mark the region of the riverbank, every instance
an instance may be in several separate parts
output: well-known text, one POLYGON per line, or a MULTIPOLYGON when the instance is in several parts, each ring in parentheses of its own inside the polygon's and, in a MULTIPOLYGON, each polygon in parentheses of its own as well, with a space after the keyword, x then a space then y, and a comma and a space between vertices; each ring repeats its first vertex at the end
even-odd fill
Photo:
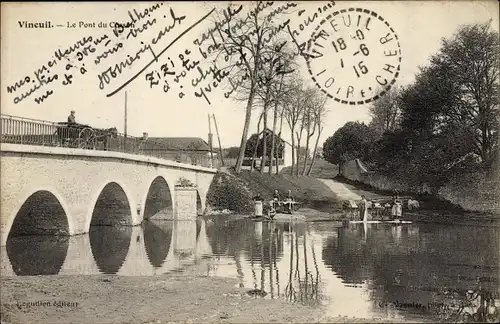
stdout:
POLYGON ((267 323, 271 322, 286 323, 309 323, 313 322, 342 323, 372 323, 387 322, 380 319, 372 319, 337 317, 323 317, 321 308, 288 302, 284 300, 255 297, 248 294, 248 289, 238 288, 236 280, 213 277, 190 276, 184 275, 167 275, 151 277, 123 277, 107 275, 101 276, 51 276, 2 278, 2 302, 0 314, 2 323, 75 323, 152 323, 267 323))
POLYGON ((287 191, 291 190, 295 200, 299 202, 299 208, 296 212, 307 216, 324 219, 332 219, 339 218, 342 205, 341 199, 326 185, 321 181, 313 177, 305 176, 293 176, 281 173, 277 175, 264 173, 244 171, 238 174, 231 170, 219 172, 215 177, 208 192, 207 197, 208 214, 217 214, 222 210, 230 211, 236 214, 244 214, 249 215, 254 213, 254 203, 252 199, 258 192, 265 201, 271 200, 273 195, 274 190, 278 190, 282 196, 286 195, 287 191))
MULTIPOLYGON (((412 211, 404 210, 403 215, 403 219, 410 220, 417 222, 427 222, 439 224, 470 225, 497 225, 500 221, 500 215, 492 213, 480 212, 473 212, 467 211, 460 207, 449 202, 430 195, 419 195, 402 192, 398 195, 405 196, 410 196, 419 201, 420 205, 420 209, 412 211)), ((364 195, 368 200, 389 199, 395 194, 390 191, 386 191, 371 187, 371 186, 357 181, 353 181, 346 178, 337 176, 334 181, 345 186, 346 189, 359 196, 364 195)))

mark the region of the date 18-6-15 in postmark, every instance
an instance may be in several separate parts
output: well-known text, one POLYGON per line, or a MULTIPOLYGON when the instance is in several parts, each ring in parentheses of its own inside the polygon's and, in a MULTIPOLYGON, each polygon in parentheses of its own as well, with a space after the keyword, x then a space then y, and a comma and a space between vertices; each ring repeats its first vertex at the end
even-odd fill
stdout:
POLYGON ((369 103, 384 95, 396 81, 400 71, 401 57, 401 52, 399 40, 394 30, 385 19, 373 11, 360 8, 349 8, 334 12, 325 17, 315 29, 308 43, 308 52, 313 54, 307 58, 308 69, 312 79, 321 90, 329 97, 340 103, 353 105, 369 103))

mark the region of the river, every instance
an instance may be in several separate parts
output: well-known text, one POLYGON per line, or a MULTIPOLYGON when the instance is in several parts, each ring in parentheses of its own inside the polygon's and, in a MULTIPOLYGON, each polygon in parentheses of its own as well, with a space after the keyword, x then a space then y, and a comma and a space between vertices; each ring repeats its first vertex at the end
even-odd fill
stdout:
POLYGON ((196 221, 146 221, 141 226, 129 227, 93 226, 88 234, 69 237, 43 236, 22 236, 9 238, 7 246, 1 248, 1 276, 115 274, 123 276, 151 276, 174 272, 180 273, 237 278, 239 287, 264 290, 267 298, 278 298, 319 308, 328 316, 339 316, 414 320, 419 321, 452 320, 458 306, 479 292, 500 302, 500 260, 498 248, 500 240, 500 228, 496 226, 461 226, 426 224, 395 225, 381 224, 357 224, 339 226, 331 222, 297 223, 277 223, 257 222, 247 219, 233 220, 228 216, 211 219, 200 218, 196 221))

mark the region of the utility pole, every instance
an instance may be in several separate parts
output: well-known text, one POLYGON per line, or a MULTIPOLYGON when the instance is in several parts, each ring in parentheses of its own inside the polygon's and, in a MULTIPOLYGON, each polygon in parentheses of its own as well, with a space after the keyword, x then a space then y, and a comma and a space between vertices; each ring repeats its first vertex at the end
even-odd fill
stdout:
POLYGON ((127 133, 127 91, 125 91, 125 99, 124 116, 124 144, 123 142, 124 151, 126 151, 127 133))
POLYGON ((213 114, 214 124, 216 131, 218 139, 219 149, 220 152, 221 166, 224 166, 224 162, 222 153, 222 149, 221 145, 220 136, 218 130, 217 124, 215 116, 215 114, 213 114))
POLYGON ((211 121, 210 114, 208 114, 208 129, 209 127, 208 139, 210 151, 211 164, 213 168, 213 136, 211 132, 211 121))

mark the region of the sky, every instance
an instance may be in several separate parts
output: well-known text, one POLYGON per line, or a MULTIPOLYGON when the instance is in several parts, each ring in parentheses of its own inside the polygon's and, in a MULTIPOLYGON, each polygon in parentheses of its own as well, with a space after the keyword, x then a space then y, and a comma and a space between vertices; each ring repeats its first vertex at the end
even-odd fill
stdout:
MULTIPOLYGON (((222 147, 239 146, 245 115, 245 102, 225 98, 224 94, 228 89, 224 82, 213 85, 211 78, 206 78, 195 87, 192 81, 201 75, 195 67, 186 72, 175 81, 172 75, 161 76, 166 64, 176 75, 182 73, 180 56, 191 61, 185 65, 200 61, 199 67, 206 71, 211 64, 201 56, 199 48, 206 51, 210 40, 198 47, 195 40, 214 25, 215 13, 201 20, 213 7, 224 8, 228 3, 180 2, 122 2, 108 2, 90 3, 80 2, 34 3, 1 3, 1 34, 1 113, 5 114, 49 121, 65 121, 70 111, 75 109, 77 122, 100 128, 117 127, 120 132, 124 132, 124 118, 125 96, 127 97, 127 130, 129 135, 141 136, 143 132, 156 137, 200 137, 207 140, 209 114, 215 114, 222 147), (129 20, 129 11, 137 22, 132 30, 141 29, 133 35, 128 28, 115 36, 111 25, 115 22, 126 24, 129 20), (29 23, 48 23, 53 28, 24 28, 29 23), (202 84, 209 101, 195 95, 202 84), (121 62, 130 62, 119 73, 114 67, 121 62), (78 41, 80 45, 77 50, 65 55, 78 41), (156 82, 157 72, 161 73, 159 83, 151 87, 151 82, 156 82), (163 49, 174 40, 173 44, 162 53, 163 49), (43 102, 35 99, 45 95, 43 102), (58 78, 46 84, 47 79, 54 78, 58 78), (106 35, 101 43, 94 43, 106 35), (123 88, 110 96, 114 92, 126 83, 123 88), (146 9, 149 15, 142 17, 146 9), (187 30, 200 19, 198 24, 187 30), (55 54, 59 49, 62 54, 55 54)), ((289 26, 298 33, 297 41, 307 41, 313 30, 325 16, 339 10, 353 7, 367 9, 383 17, 398 36, 401 53, 400 73, 395 85, 406 85, 413 81, 419 67, 426 64, 430 56, 439 51, 441 39, 452 37, 460 25, 486 22, 491 19, 493 28, 498 31, 499 19, 497 1, 340 1, 325 9, 319 18, 301 31, 299 25, 329 2, 301 1, 272 17, 276 25, 290 19, 289 26)), ((353 105, 342 104, 330 99, 327 103, 328 114, 325 120, 320 145, 340 127, 349 121, 369 122, 369 103, 353 105)), ((335 53, 325 52, 325 56, 313 67, 317 71, 338 62, 335 53)), ((344 87, 351 83, 352 77, 340 71, 335 77, 344 87)), ((304 58, 298 57, 304 79, 312 83, 304 58)), ((377 26, 375 21, 370 35, 383 35, 384 25, 377 26)), ((250 133, 256 131, 257 111, 253 111, 250 133)), ((371 56, 370 67, 380 64, 383 57, 371 56)), ((275 2, 267 11, 285 7, 287 2, 275 2)), ((246 15, 249 9, 248 3, 241 2, 244 6, 239 15, 246 15)), ((373 42, 368 46, 380 54, 382 50, 373 42)), ((284 127, 283 136, 289 141, 290 132, 284 127)), ((215 140, 215 128, 212 122, 212 131, 215 140)), ((359 86, 366 86, 366 79, 359 86)))

